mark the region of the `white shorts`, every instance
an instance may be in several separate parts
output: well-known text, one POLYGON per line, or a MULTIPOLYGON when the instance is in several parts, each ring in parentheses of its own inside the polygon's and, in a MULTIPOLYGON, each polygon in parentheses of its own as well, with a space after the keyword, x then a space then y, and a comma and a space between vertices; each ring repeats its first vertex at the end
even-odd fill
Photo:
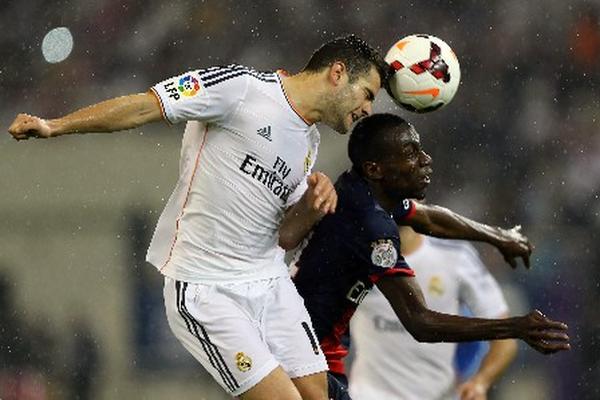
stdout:
POLYGON ((289 277, 283 277, 251 282, 230 284, 194 284, 178 281, 165 276, 164 296, 167 318, 171 329, 180 342, 204 367, 225 390, 236 397, 250 389, 280 365, 292 379, 320 372, 327 371, 327 363, 319 345, 303 301, 289 277))

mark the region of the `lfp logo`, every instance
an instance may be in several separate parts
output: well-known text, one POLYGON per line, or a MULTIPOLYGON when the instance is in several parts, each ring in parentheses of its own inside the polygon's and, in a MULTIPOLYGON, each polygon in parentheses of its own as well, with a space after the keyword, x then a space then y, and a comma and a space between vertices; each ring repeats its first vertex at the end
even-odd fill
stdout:
POLYGON ((190 97, 195 95, 200 89, 199 83, 197 79, 190 75, 186 75, 179 80, 178 90, 185 96, 190 97))

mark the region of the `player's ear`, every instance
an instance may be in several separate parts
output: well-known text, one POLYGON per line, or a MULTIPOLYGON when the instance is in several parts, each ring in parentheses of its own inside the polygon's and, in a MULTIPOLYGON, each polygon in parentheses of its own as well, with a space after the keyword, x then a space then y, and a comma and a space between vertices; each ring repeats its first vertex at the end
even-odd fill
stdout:
POLYGON ((375 180, 379 180, 383 178, 383 172, 382 168, 378 163, 370 161, 365 161, 362 165, 363 170, 364 174, 367 179, 375 180))
POLYGON ((330 67, 328 73, 328 79, 334 86, 338 86, 342 83, 344 78, 347 74, 347 69, 345 64, 341 61, 335 61, 330 67))

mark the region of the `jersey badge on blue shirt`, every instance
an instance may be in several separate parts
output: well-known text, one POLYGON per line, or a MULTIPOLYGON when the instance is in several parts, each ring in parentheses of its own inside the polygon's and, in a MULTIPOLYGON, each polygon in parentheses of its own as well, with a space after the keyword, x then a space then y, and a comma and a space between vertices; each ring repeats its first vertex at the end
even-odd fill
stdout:
POLYGON ((371 243, 371 247, 373 248, 371 255, 371 260, 374 265, 384 268, 390 268, 396 265, 398 258, 398 254, 394 246, 392 241, 388 239, 383 239, 371 243))

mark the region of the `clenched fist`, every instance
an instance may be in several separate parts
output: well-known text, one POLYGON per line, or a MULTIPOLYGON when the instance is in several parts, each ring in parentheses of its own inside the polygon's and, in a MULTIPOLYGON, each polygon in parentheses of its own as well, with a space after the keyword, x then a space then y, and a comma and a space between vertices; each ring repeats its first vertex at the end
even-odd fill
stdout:
POLYGON ((14 121, 9 127, 8 132, 17 140, 26 140, 32 137, 35 138, 47 138, 51 137, 51 128, 47 120, 26 114, 18 114, 14 121))

